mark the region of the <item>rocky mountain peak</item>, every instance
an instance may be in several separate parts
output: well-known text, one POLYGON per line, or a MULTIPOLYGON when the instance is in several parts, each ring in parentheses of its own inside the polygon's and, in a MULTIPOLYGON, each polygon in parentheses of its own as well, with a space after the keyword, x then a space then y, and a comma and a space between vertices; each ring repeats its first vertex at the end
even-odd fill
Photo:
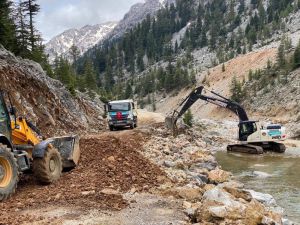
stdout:
POLYGON ((156 12, 167 4, 175 3, 175 0, 146 0, 146 1, 138 3, 134 5, 130 8, 129 12, 125 14, 124 18, 120 21, 114 29, 109 36, 109 39, 113 39, 121 37, 126 31, 134 27, 144 19, 148 16, 146 15, 154 16, 156 12))
POLYGON ((81 54, 85 53, 88 49, 94 46, 106 37, 108 33, 110 33, 117 24, 117 22, 107 22, 107 23, 92 25, 87 25, 81 28, 77 29, 76 28, 67 30, 51 39, 46 45, 45 51, 49 56, 50 61, 53 61, 55 59, 56 55, 61 56, 61 55, 71 60, 70 53, 70 49, 72 45, 77 46, 81 54))

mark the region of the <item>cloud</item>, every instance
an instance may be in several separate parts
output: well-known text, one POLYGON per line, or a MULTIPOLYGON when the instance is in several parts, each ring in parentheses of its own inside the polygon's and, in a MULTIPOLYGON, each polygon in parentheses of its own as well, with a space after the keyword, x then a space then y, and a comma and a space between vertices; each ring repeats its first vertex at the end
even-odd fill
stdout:
POLYGON ((39 0, 38 2, 41 6, 41 10, 36 19, 37 27, 42 34, 42 35, 46 42, 56 35, 68 29, 73 28, 78 28, 87 25, 87 24, 92 25, 101 23, 109 21, 115 21, 120 20, 129 9, 132 5, 138 2, 143 2, 143 0, 74 0, 73 1, 67 0, 39 0))

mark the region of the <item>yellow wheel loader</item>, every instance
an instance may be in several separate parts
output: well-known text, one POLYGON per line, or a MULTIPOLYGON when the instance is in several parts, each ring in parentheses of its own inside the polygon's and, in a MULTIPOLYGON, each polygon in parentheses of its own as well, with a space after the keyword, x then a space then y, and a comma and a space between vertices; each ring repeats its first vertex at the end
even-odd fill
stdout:
POLYGON ((12 105, 9 95, 5 91, 0 91, 0 201, 6 200, 8 198, 15 192, 19 178, 20 173, 27 171, 32 171, 34 175, 41 184, 49 184, 58 180, 60 177, 64 168, 71 169, 75 167, 78 163, 80 155, 79 142, 78 136, 74 136, 56 137, 44 140, 42 138, 38 129, 24 117, 17 117, 15 108, 12 105))

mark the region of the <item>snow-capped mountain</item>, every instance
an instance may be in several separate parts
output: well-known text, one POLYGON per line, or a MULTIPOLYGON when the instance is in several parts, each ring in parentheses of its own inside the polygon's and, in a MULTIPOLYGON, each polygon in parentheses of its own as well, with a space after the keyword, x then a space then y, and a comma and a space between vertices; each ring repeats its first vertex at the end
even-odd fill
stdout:
POLYGON ((75 29, 70 29, 58 35, 53 38, 46 44, 45 49, 47 55, 48 53, 50 62, 53 62, 56 56, 63 56, 71 60, 70 53, 70 49, 73 44, 79 49, 81 55, 94 46, 106 37, 115 27, 119 23, 115 22, 108 22, 102 24, 92 25, 88 25, 83 27, 79 29, 73 28, 75 29))
POLYGON ((177 1, 175 0, 146 0, 142 3, 138 3, 134 5, 130 8, 129 12, 125 14, 124 18, 120 21, 110 34, 108 39, 114 39, 120 37, 128 30, 132 28, 138 24, 140 22, 148 16, 146 15, 154 16, 158 10, 168 4, 174 3, 177 1))
POLYGON ((56 56, 63 56, 71 60, 70 51, 71 46, 74 45, 78 47, 81 55, 103 41, 108 39, 110 40, 121 37, 125 32, 135 26, 144 19, 148 16, 146 15, 155 16, 156 12, 163 7, 168 4, 175 3, 176 0, 146 0, 132 6, 129 11, 120 22, 110 22, 96 25, 92 26, 88 25, 83 27, 79 29, 70 29, 55 37, 49 41, 46 45, 45 51, 49 56, 50 62, 53 62, 56 56))

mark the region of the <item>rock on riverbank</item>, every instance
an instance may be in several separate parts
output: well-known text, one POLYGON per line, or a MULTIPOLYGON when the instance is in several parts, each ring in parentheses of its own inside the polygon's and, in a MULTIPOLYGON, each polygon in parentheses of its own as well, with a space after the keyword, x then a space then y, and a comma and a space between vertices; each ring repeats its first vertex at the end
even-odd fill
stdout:
POLYGON ((218 164, 213 154, 210 150, 210 146, 204 139, 199 132, 193 130, 193 132, 187 131, 183 134, 173 138, 162 126, 154 128, 147 132, 152 136, 144 146, 142 153, 145 157, 150 159, 154 163, 160 166, 166 173, 171 182, 161 186, 160 191, 163 195, 173 196, 184 200, 182 206, 191 223, 200 224, 243 224, 248 225, 263 224, 267 225, 284 223, 282 212, 274 209, 275 200, 270 198, 265 200, 266 195, 249 190, 245 190, 243 184, 236 182, 229 172, 223 170, 218 164), (272 206, 268 204, 272 199, 272 206))

